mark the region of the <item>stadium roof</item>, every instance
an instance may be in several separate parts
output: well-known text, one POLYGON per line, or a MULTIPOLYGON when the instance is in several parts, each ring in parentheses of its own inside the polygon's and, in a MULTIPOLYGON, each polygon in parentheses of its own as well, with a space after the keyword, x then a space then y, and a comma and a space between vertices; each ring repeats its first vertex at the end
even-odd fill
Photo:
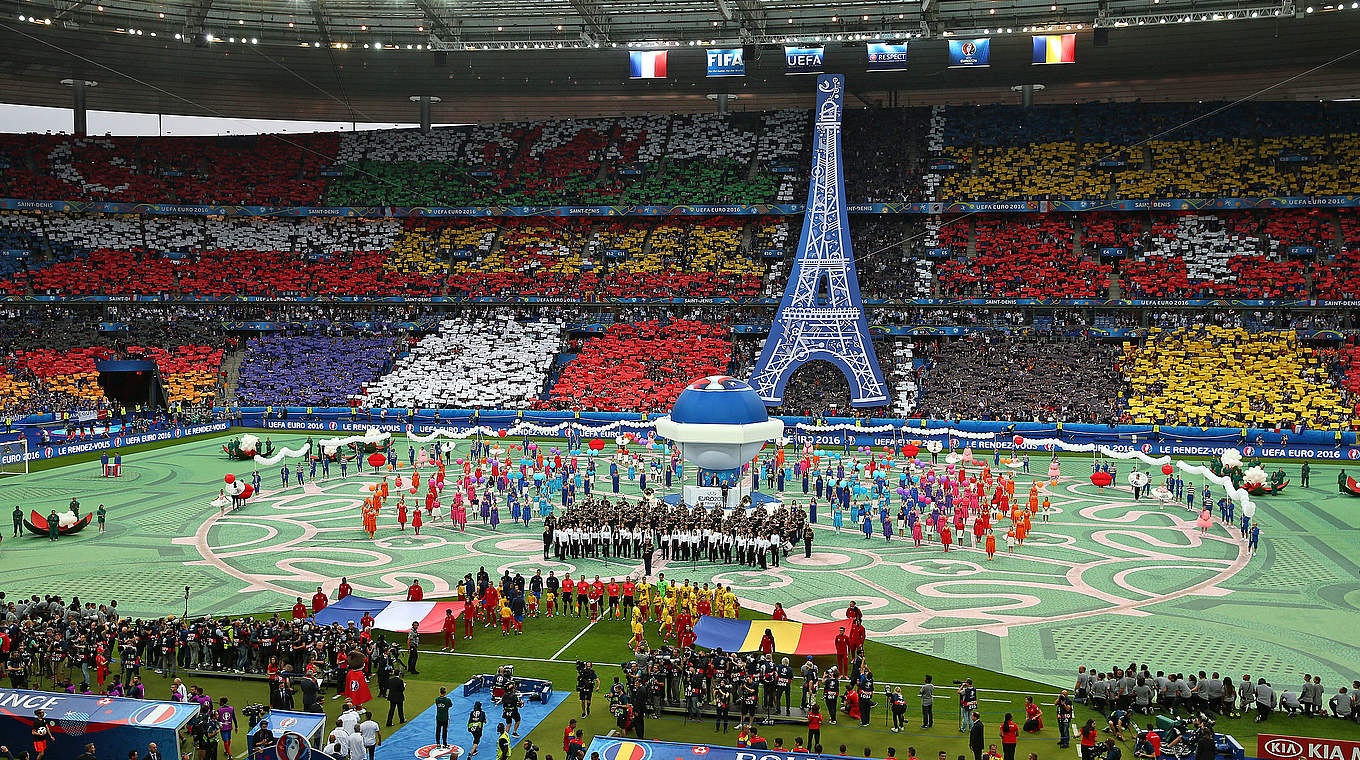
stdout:
MULTIPOLYGON (((807 78, 785 75, 781 44, 826 45, 826 70, 847 72, 852 105, 994 102, 1012 99, 1011 86, 1036 82, 1047 86, 1037 102, 1109 99, 1219 99, 1245 96, 1351 52, 1360 36, 1360 3, 1299 6, 1238 0, 921 0, 912 4, 856 0, 168 0, 154 3, 106 0, 0 0, 1 102, 69 106, 70 92, 59 80, 76 77, 99 82, 88 98, 91 109, 354 121, 411 121, 413 95, 438 95, 434 121, 454 122, 712 109, 709 93, 736 93, 735 110, 809 105, 807 78), (1077 33, 1077 64, 1036 67, 1030 63, 1031 33, 1077 33), (946 60, 946 38, 992 36, 992 65, 986 69, 949 69, 946 60), (746 47, 747 77, 705 79, 703 48, 740 45, 746 47), (865 73, 865 42, 908 42, 911 56, 907 71, 865 73), (670 50, 668 79, 630 82, 626 50, 659 47, 670 50), (1096 27, 1109 32, 1108 44, 1097 46, 1096 27)), ((1269 91, 1271 99, 1360 96, 1360 56, 1353 56, 1269 91)))

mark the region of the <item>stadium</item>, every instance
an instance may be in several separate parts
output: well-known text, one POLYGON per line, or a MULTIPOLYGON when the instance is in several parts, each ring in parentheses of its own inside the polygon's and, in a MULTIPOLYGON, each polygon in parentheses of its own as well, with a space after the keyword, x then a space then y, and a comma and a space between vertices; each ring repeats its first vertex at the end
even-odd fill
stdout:
POLYGON ((1035 759, 1355 760, 1360 754, 1360 480, 1360 5, 1239 0, 658 0, 255 0, 4 0, 0 23, 0 499, 13 524, 0 538, 0 756, 41 760, 522 758, 528 760, 1035 759))

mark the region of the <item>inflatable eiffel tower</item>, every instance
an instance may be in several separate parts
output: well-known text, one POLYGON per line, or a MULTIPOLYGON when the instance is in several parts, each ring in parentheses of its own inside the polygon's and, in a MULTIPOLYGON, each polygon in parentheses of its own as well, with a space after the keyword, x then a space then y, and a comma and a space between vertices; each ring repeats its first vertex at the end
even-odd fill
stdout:
POLYGON ((815 115, 814 154, 808 200, 797 252, 786 288, 764 347, 749 382, 768 406, 780 406, 787 381, 796 368, 811 360, 824 360, 839 368, 848 380, 853 407, 878 406, 888 403, 887 389, 871 340, 858 286, 849 234, 841 160, 840 133, 845 78, 842 74, 819 75, 815 115))

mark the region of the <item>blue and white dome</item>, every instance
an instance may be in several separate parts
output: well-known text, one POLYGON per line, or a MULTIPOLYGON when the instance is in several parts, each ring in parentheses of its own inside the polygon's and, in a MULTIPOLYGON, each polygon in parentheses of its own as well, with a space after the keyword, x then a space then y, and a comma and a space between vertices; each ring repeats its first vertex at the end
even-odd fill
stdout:
POLYGON ((737 468, 755 456, 767 441, 777 438, 783 434, 784 426, 782 420, 770 419, 762 401, 752 387, 744 381, 727 376, 709 376, 691 382, 676 400, 670 415, 656 420, 657 434, 681 444, 684 459, 706 470, 729 470, 737 468))
POLYGON ((676 423, 738 425, 765 422, 769 419, 766 407, 755 390, 747 382, 728 376, 711 376, 692 381, 678 397, 671 410, 670 419, 676 423))

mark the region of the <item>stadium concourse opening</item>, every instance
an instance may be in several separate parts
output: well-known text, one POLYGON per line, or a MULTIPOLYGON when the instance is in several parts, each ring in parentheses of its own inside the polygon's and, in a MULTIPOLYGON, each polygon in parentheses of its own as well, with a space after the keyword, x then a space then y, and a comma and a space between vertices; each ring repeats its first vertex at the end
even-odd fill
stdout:
POLYGON ((0 23, 0 99, 19 107, 0 135, 0 498, 13 522, 0 550, 1 755, 46 760, 275 759, 748 760, 810 754, 833 758, 1164 760, 1350 758, 1360 741, 1360 585, 1360 288, 1360 110, 1353 75, 1360 20, 1353 7, 1177 0, 910 4, 863 1, 310 3, 304 12, 281 0, 102 4, 30 0, 0 23), (346 130, 177 137, 119 135, 106 113, 328 119, 346 130), (24 128, 24 115, 66 106, 75 131, 24 128))
POLYGON ((110 359, 96 362, 95 369, 98 374, 98 385, 102 389, 104 397, 113 402, 129 406, 161 407, 165 406, 163 389, 161 385, 156 363, 150 360, 116 360, 110 359))

